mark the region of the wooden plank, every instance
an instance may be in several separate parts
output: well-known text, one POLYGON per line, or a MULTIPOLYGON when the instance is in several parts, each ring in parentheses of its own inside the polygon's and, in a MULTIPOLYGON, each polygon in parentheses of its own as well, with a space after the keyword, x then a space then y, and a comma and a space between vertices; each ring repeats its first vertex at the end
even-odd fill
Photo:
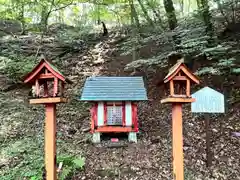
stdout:
POLYGON ((36 96, 39 97, 40 95, 40 87, 38 79, 37 78, 35 82, 35 86, 36 90, 35 88, 36 92, 36 96))
POLYGON ((48 92, 48 85, 46 81, 44 84, 44 97, 48 97, 49 93, 48 92))
POLYGON ((58 92, 58 78, 55 77, 54 80, 53 95, 55 97, 56 97, 58 92))
POLYGON ((173 96, 174 94, 174 84, 172 79, 170 82, 170 95, 173 96))
POLYGON ((113 106, 115 103, 115 106, 122 106, 123 104, 123 102, 115 102, 117 103, 110 102, 106 102, 106 105, 109 106, 113 106))
POLYGON ((190 94, 190 81, 191 80, 187 79, 186 90, 186 94, 188 97, 192 96, 190 94))
POLYGON ((178 98, 188 98, 187 95, 183 94, 175 94, 171 97, 178 98))
POLYGON ((120 132, 118 133, 123 132, 133 132, 134 130, 130 127, 126 127, 112 126, 102 126, 104 127, 99 127, 94 131, 97 132, 103 132, 101 133, 108 132, 120 132))
POLYGON ((162 100, 161 99, 161 103, 172 103, 177 102, 186 103, 190 103, 195 102, 195 99, 193 98, 189 98, 175 97, 170 97, 166 98, 162 100))
POLYGON ((176 76, 172 79, 175 80, 186 80, 189 79, 185 76, 176 76))
POLYGON ((54 98, 42 98, 30 99, 30 104, 40 104, 55 103, 64 103, 68 102, 67 98, 56 97, 54 98))
POLYGON ((38 78, 41 79, 46 79, 55 78, 55 77, 52 73, 49 73, 45 74, 40 74, 38 78))

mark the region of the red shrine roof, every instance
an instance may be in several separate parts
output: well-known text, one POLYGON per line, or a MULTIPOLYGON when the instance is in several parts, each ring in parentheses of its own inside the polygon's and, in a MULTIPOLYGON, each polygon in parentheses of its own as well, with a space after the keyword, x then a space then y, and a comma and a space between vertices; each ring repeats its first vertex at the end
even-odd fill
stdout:
POLYGON ((42 69, 45 68, 49 71, 57 78, 64 82, 67 82, 68 81, 58 69, 47 61, 46 59, 42 58, 38 65, 35 66, 31 72, 27 74, 24 78, 24 83, 34 83, 33 81, 38 78, 38 76, 42 69))
POLYGON ((169 73, 167 75, 164 79, 164 83, 166 83, 173 79, 177 74, 179 71, 183 71, 186 76, 191 80, 197 84, 201 83, 200 82, 199 78, 190 71, 184 63, 181 60, 177 62, 174 66, 169 69, 169 73))

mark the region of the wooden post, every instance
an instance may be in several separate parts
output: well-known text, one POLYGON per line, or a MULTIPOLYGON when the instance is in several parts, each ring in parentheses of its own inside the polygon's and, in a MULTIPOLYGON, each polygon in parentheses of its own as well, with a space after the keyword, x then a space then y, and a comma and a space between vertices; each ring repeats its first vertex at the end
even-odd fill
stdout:
POLYGON ((48 86, 47 82, 48 81, 44 82, 44 97, 48 97, 48 86))
POLYGON ((174 179, 177 180, 183 180, 184 178, 183 158, 183 147, 182 128, 182 104, 180 103, 173 103, 172 108, 172 135, 173 155, 173 171, 174 179))
POLYGON ((172 79, 170 82, 170 96, 174 96, 174 84, 172 79))
POLYGON ((36 79, 35 84, 36 96, 39 97, 40 95, 40 87, 38 79, 36 79))
POLYGON ((190 94, 190 81, 191 80, 187 79, 186 84, 186 93, 187 97, 188 97, 192 96, 190 94))
POLYGON ((206 161, 206 165, 207 167, 211 167, 212 165, 212 159, 211 144, 211 139, 210 124, 210 119, 209 114, 205 113, 204 115, 205 119, 205 123, 206 135, 206 159, 207 157, 206 161))
POLYGON ((46 110, 45 129, 45 161, 46 175, 46 179, 49 180, 56 180, 56 164, 55 160, 56 154, 56 104, 52 103, 45 105, 46 110))
POLYGON ((56 97, 58 92, 58 79, 56 78, 54 78, 54 82, 53 93, 53 97, 56 97))

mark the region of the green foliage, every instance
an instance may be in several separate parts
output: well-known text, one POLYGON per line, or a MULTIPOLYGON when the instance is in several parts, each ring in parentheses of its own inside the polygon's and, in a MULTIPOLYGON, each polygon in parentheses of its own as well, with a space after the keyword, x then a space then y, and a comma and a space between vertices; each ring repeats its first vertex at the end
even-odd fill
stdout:
POLYGON ((32 69, 36 64, 36 58, 31 56, 27 57, 18 55, 11 55, 13 56, 5 57, 1 57, 0 60, 0 71, 8 76, 12 79, 16 81, 21 80, 23 76, 32 70, 32 69))
POLYGON ((229 67, 229 68, 235 65, 234 62, 236 59, 235 58, 232 58, 228 59, 220 59, 218 63, 216 63, 216 66, 223 67, 229 67))
MULTIPOLYGON (((17 178, 22 178, 20 179, 28 178, 32 180, 42 180, 43 171, 44 167, 44 152, 42 151, 43 147, 43 139, 38 140, 36 139, 26 138, 22 140, 18 140, 14 142, 9 146, 3 147, 0 156, 2 159, 4 154, 5 158, 12 162, 7 169, 3 170, 1 176, 1 180, 13 180, 17 178)), ((63 162, 63 167, 59 177, 60 180, 64 180, 72 175, 76 170, 80 170, 84 167, 85 163, 85 159, 82 157, 78 157, 67 155, 58 155, 57 158, 57 163, 63 162)))
POLYGON ((193 180, 194 178, 194 174, 192 170, 185 168, 184 173, 184 179, 187 180, 193 180))
POLYGON ((240 73, 240 68, 233 68, 232 71, 232 73, 239 75, 240 73))
POLYGON ((43 142, 33 138, 23 138, 25 139, 14 141, 16 142, 11 142, 11 145, 5 146, 2 147, 2 151, 1 154, 6 156, 6 157, 11 163, 7 168, 3 169, 1 177, 2 180, 13 180, 17 178, 23 179, 26 178, 30 178, 33 176, 38 177, 38 180, 40 180, 41 179, 42 171, 44 165, 42 148, 43 142))
POLYGON ((201 69, 200 69, 194 73, 199 76, 207 74, 218 75, 222 74, 221 73, 219 70, 219 69, 211 67, 205 67, 201 69))
POLYGON ((64 180, 72 175, 75 171, 81 169, 79 170, 83 169, 83 168, 85 164, 85 158, 81 157, 77 157, 68 155, 61 155, 63 156, 58 156, 57 159, 57 163, 61 163, 62 161, 63 165, 63 168, 61 172, 60 173, 59 179, 62 180, 64 180))
POLYGON ((66 30, 60 30, 57 34, 57 36, 60 42, 67 44, 74 44, 76 41, 87 40, 88 35, 93 31, 93 26, 89 26, 85 25, 87 26, 78 26, 74 28, 66 30))

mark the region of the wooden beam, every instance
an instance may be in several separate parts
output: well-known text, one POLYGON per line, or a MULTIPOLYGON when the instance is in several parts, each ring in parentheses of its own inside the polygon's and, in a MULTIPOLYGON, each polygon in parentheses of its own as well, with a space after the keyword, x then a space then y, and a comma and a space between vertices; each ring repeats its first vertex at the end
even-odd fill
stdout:
POLYGON ((175 80, 186 80, 189 79, 185 76, 176 76, 172 79, 175 80))
MULTIPOLYGON (((123 106, 123 103, 121 102, 117 102, 116 101, 115 106, 123 106)), ((112 102, 107 102, 106 105, 109 106, 114 106, 114 103, 112 102)))
POLYGON ((41 79, 48 79, 55 78, 55 77, 52 73, 49 73, 45 74, 40 74, 38 78, 41 79))
POLYGON ((36 96, 39 97, 40 95, 40 87, 38 79, 36 79, 35 82, 35 86, 36 90, 35 88, 36 92, 36 96))
POLYGON ((173 96, 174 96, 174 84, 172 79, 170 82, 170 95, 173 96))
POLYGON ((48 92, 48 85, 46 81, 44 84, 44 97, 48 97, 49 93, 48 92))
POLYGON ((187 103, 195 102, 196 100, 193 98, 179 97, 168 97, 170 98, 166 98, 162 100, 161 99, 161 103, 172 103, 176 102, 187 103))
POLYGON ((190 94, 190 81, 191 80, 187 79, 186 90, 186 94, 188 97, 192 96, 190 94))
POLYGON ((39 104, 54 103, 65 103, 69 101, 65 98, 57 97, 54 98, 42 98, 30 99, 30 104, 39 104))
POLYGON ((53 95, 53 97, 56 97, 58 92, 58 78, 55 77, 54 80, 53 95))
POLYGON ((132 132, 135 130, 130 127, 119 127, 115 126, 117 127, 113 126, 102 126, 104 127, 99 127, 94 131, 97 132, 103 132, 101 133, 108 132, 119 132, 117 133, 126 132, 132 132))

